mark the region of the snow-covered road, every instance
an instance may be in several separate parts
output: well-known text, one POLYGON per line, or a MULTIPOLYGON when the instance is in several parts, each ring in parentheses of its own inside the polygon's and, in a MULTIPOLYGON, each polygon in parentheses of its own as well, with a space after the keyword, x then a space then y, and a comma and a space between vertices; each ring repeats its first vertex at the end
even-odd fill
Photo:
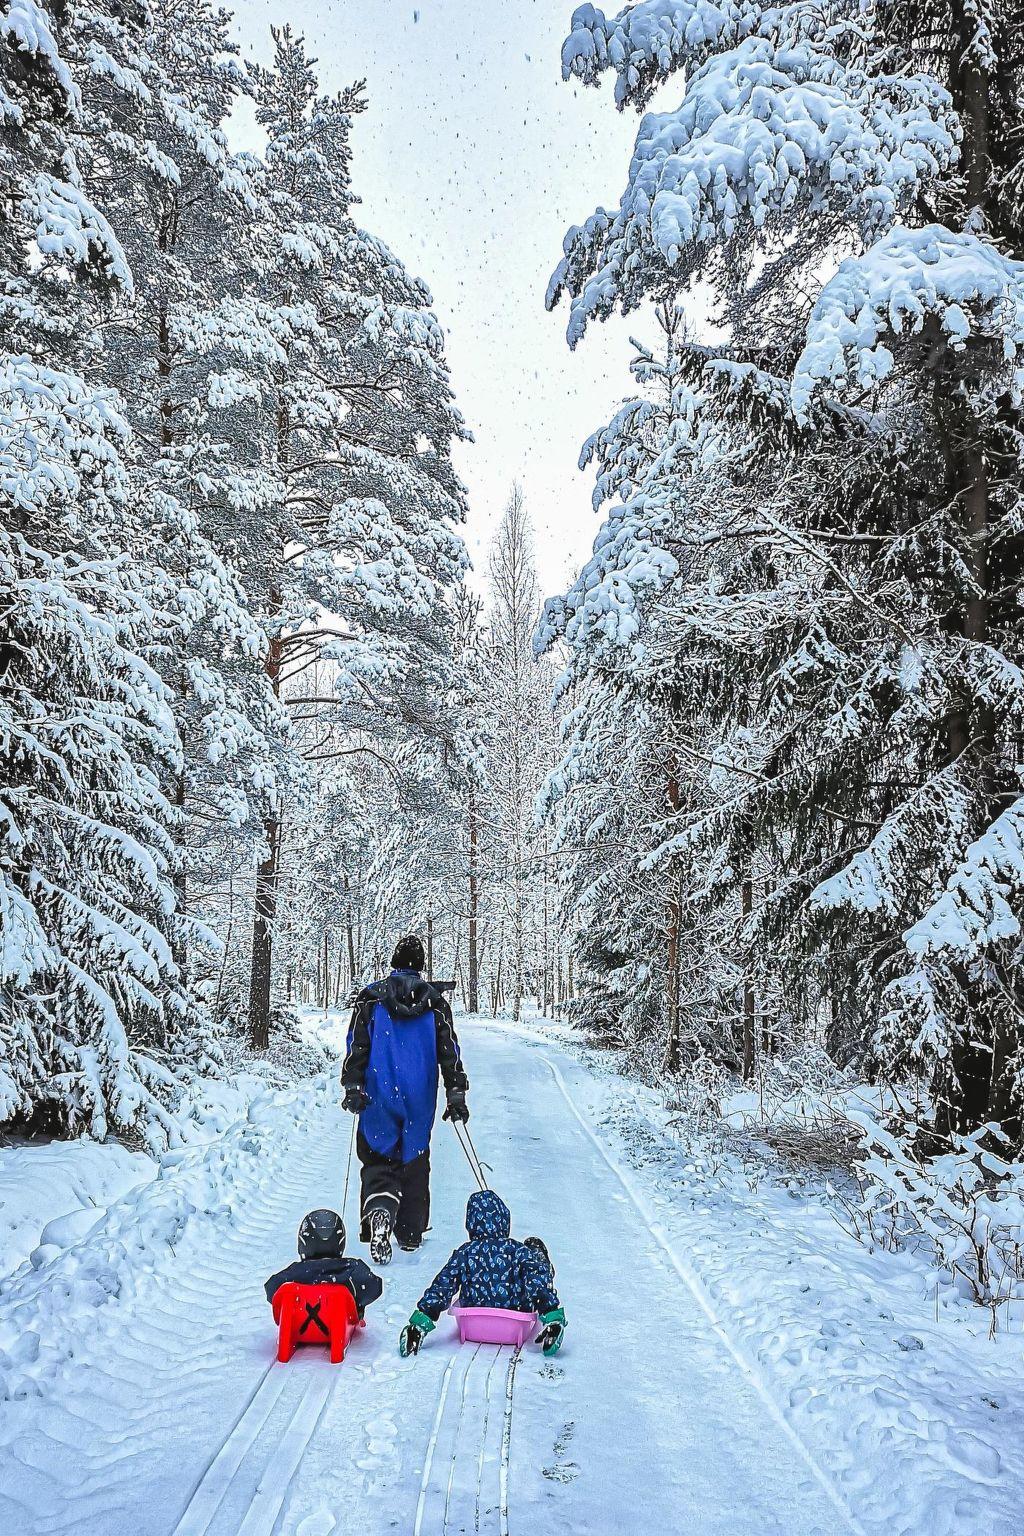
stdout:
MULTIPOLYGON (((585 1532, 605 1536, 684 1532, 697 1536, 802 1536, 858 1530, 828 1475, 781 1416, 657 1219, 657 1209, 587 1116, 584 1069, 553 1042, 511 1028, 462 1020, 460 1027, 471 1079, 474 1137, 498 1190, 512 1207, 515 1235, 541 1234, 550 1247, 570 1325, 563 1352, 549 1363, 531 1346, 516 1363, 507 1351, 456 1345, 447 1319, 412 1361, 398 1359, 397 1333, 431 1275, 459 1240, 472 1175, 447 1124, 436 1132, 433 1228, 419 1255, 396 1254, 382 1297, 339 1368, 312 1350, 279 1367, 261 1281, 293 1255, 296 1223, 307 1207, 340 1202, 351 1125, 328 1082, 272 1097, 213 1148, 189 1155, 112 1209, 101 1229, 35 1273, 21 1272, 0 1305, 0 1340, 16 1394, 0 1416, 0 1528, 9 1536, 84 1533, 88 1536, 355 1536, 585 1532)), ((347 1217, 354 1228, 355 1177, 347 1217)))

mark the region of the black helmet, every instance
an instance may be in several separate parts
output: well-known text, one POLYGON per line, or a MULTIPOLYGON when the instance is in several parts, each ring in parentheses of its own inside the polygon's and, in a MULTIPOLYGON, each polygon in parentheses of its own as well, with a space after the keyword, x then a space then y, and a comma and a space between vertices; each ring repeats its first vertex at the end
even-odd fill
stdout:
POLYGON ((334 1211, 327 1209, 317 1209, 310 1212, 303 1218, 298 1231, 298 1253, 302 1260, 343 1257, 346 1241, 346 1230, 342 1218, 334 1211))

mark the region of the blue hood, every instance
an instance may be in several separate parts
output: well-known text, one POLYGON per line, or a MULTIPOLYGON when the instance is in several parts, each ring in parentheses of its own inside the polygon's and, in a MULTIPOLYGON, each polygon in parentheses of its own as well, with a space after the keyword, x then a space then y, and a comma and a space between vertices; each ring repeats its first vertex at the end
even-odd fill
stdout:
POLYGON ((467 1202, 466 1223, 467 1232, 471 1238, 507 1239, 510 1235, 511 1217, 509 1209, 492 1190, 474 1192, 467 1202))

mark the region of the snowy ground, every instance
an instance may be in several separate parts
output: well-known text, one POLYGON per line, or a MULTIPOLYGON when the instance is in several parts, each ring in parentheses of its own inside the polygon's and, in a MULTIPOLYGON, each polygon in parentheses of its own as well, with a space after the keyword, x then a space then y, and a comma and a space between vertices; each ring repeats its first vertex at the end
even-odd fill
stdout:
POLYGON ((473 1134, 522 1235, 537 1231, 549 1241, 571 1327, 558 1358, 455 1346, 447 1320, 410 1362, 397 1357, 397 1333, 429 1277, 458 1240, 471 1177, 447 1124, 437 1127, 434 1227, 420 1255, 397 1255, 382 1297, 342 1366, 333 1368, 314 1350, 279 1368, 261 1280, 293 1254, 295 1225, 309 1206, 340 1203, 352 1121, 340 1112, 331 1075, 261 1097, 214 1141, 172 1155, 120 1198, 73 1245, 18 1269, 0 1291, 0 1529, 8 1536, 327 1536, 482 1532, 792 1536, 857 1531, 899 1536, 1006 1536, 1017 1529, 1024 1486, 1024 1345, 1016 1334, 990 1343, 977 1316, 929 1303, 913 1263, 867 1256, 840 1232, 823 1205, 677 1144, 652 1096, 608 1076, 542 1030, 460 1021, 472 1085, 473 1134))

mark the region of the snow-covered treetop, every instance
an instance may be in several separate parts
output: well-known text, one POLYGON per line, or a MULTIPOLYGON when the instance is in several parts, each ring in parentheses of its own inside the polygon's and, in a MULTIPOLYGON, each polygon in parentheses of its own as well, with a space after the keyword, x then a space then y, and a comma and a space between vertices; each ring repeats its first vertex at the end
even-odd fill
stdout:
POLYGON ((753 36, 788 45, 807 38, 816 39, 867 9, 872 0, 829 0, 819 4, 797 3, 770 5, 754 0, 639 0, 609 20, 601 10, 587 3, 573 13, 571 32, 562 49, 563 78, 575 77, 589 85, 598 85, 600 73, 610 69, 616 73, 615 99, 621 110, 626 104, 643 105, 657 85, 682 68, 702 61, 753 36))

